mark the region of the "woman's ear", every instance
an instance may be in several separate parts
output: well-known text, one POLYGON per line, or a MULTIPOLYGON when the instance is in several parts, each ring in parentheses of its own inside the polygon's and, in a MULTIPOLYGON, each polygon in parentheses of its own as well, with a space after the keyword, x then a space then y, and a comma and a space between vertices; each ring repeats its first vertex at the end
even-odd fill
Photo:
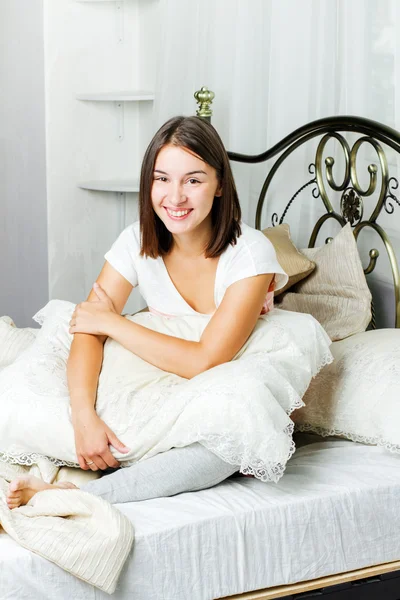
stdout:
POLYGON ((221 197, 222 195, 222 185, 219 185, 214 195, 216 197, 221 197))

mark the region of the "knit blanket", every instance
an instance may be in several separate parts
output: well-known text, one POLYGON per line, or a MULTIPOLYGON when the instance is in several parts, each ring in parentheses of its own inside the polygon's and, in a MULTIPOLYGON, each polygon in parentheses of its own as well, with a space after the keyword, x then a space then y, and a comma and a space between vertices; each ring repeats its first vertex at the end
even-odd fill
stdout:
MULTIPOLYGON (((114 592, 123 566, 129 555, 134 539, 134 527, 125 515, 103 499, 78 489, 57 489, 38 492, 26 505, 10 510, 6 504, 7 482, 16 477, 33 469, 0 463, 0 526, 18 543, 24 547, 58 565, 75 576, 110 594, 114 592)), ((72 481, 78 483, 80 478, 68 477, 72 481)))
MULTIPOLYGON (((263 481, 279 481, 295 448, 292 438, 294 424, 288 415, 305 404, 301 399, 311 380, 325 364, 331 362, 330 339, 316 320, 309 315, 274 309, 259 318, 252 334, 233 360, 208 370, 188 380, 160 369, 144 361, 109 337, 106 341, 96 400, 96 412, 131 451, 125 455, 111 447, 111 451, 123 467, 165 451, 199 442, 227 462, 263 481)), ((32 469, 46 481, 54 481, 60 468, 71 467, 82 474, 76 456, 67 382, 66 368, 72 337, 69 333, 69 322, 76 305, 66 301, 52 300, 33 317, 42 327, 36 332, 15 328, 9 317, 0 318, 0 507, 0 523, 18 542, 111 594, 133 539, 132 526, 122 514, 103 500, 79 490, 42 491, 34 496, 27 506, 10 511, 3 500, 7 483, 21 469, 32 469), (111 554, 115 560, 109 565, 111 554)), ((211 317, 199 315, 169 318, 149 313, 140 313, 126 318, 156 331, 194 341, 199 340, 211 317)))

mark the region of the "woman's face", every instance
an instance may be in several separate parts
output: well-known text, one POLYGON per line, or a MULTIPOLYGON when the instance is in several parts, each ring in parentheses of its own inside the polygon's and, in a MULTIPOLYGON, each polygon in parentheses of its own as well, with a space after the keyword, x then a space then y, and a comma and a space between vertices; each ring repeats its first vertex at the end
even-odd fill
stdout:
POLYGON ((215 169, 206 163, 199 157, 180 147, 168 144, 162 148, 158 154, 154 169, 151 196, 153 209, 171 233, 177 235, 201 230, 205 227, 211 227, 211 210, 215 196, 220 196, 221 192, 215 169))

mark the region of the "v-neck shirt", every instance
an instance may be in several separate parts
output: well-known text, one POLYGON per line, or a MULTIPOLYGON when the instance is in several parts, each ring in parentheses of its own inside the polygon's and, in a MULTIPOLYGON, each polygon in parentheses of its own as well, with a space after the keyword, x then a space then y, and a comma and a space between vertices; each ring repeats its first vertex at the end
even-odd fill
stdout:
MULTIPOLYGON (((169 274, 162 257, 154 258, 140 256, 140 224, 137 220, 123 230, 104 257, 110 265, 135 287, 139 285, 139 290, 151 311, 163 315, 174 316, 200 315, 184 299, 175 286, 169 274)), ((274 247, 268 238, 260 231, 249 226, 244 223, 240 223, 242 232, 235 245, 229 245, 220 256, 217 265, 214 288, 214 301, 217 309, 228 287, 239 280, 260 274, 269 273, 275 274, 273 289, 277 290, 285 286, 288 280, 288 276, 279 264, 274 247)), ((271 291, 269 291, 264 306, 271 305, 271 291)))

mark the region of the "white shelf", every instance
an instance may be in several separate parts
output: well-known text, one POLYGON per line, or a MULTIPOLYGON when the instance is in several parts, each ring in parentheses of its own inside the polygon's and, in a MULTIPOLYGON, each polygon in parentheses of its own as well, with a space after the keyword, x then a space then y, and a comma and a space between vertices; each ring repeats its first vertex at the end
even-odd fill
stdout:
POLYGON ((134 193, 139 191, 139 180, 97 180, 95 181, 90 181, 82 182, 78 183, 78 187, 89 190, 94 191, 117 192, 124 193, 134 193))
POLYGON ((92 101, 152 101, 155 97, 154 92, 139 90, 134 91, 117 91, 113 92, 93 93, 87 93, 77 94, 76 98, 79 100, 92 101))
POLYGON ((98 2, 109 2, 122 1, 120 0, 76 0, 76 1, 81 3, 98 2))

